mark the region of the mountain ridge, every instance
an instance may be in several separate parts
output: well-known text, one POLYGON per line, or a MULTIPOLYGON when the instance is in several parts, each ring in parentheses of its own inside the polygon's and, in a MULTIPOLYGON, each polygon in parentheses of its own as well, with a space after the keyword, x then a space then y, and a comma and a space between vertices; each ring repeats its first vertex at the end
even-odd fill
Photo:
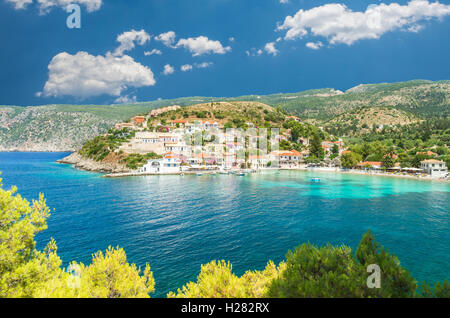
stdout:
POLYGON ((75 151, 86 141, 97 135, 104 133, 118 122, 128 121, 133 116, 147 113, 154 109, 171 105, 188 106, 216 102, 231 102, 236 101, 259 102, 273 107, 280 106, 290 113, 312 123, 323 125, 337 117, 360 108, 387 107, 396 109, 412 115, 420 119, 439 117, 447 118, 450 114, 450 80, 435 81, 418 80, 404 82, 369 84, 360 84, 344 92, 330 88, 322 88, 293 93, 281 93, 266 95, 248 95, 236 97, 208 97, 196 96, 119 105, 80 105, 58 104, 35 106, 0 106, 0 151, 75 151))

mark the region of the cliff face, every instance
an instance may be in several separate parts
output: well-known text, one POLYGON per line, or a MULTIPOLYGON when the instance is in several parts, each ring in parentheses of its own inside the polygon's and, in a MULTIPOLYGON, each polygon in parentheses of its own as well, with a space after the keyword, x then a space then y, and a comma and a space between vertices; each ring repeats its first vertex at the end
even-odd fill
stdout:
POLYGON ((51 107, 29 107, 25 108, 11 107, 0 108, 0 151, 74 151, 80 147, 85 141, 99 134, 106 132, 117 121, 110 119, 104 119, 92 113, 72 112, 59 112, 51 107))

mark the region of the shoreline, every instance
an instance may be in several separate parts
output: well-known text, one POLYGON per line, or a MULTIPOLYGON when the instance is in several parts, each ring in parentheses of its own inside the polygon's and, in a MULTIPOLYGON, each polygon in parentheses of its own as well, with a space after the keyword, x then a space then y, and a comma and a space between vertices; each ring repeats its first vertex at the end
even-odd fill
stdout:
MULTIPOLYGON (((134 171, 130 171, 121 166, 119 166, 112 164, 110 165, 93 161, 93 160, 84 158, 76 152, 72 152, 70 155, 55 162, 62 164, 68 164, 79 170, 91 172, 104 173, 103 178, 121 178, 128 177, 151 176, 176 175, 195 175, 199 173, 209 175, 221 174, 220 170, 190 171, 183 171, 172 173, 141 173, 134 171)), ((422 181, 428 181, 450 183, 450 179, 441 179, 433 178, 430 176, 419 176, 395 174, 384 172, 365 171, 352 169, 353 170, 343 170, 340 168, 314 168, 300 167, 290 168, 286 167, 284 168, 270 168, 257 170, 258 172, 271 171, 306 171, 324 173, 335 173, 359 175, 382 177, 398 178, 422 181)), ((241 171, 243 169, 237 169, 235 170, 230 170, 229 174, 241 171)))
POLYGON ((380 177, 400 178, 407 179, 422 181, 428 181, 439 182, 450 183, 450 179, 443 179, 433 178, 430 176, 426 176, 422 177, 409 175, 399 175, 382 172, 370 172, 358 170, 343 170, 332 168, 327 168, 323 169, 319 168, 282 168, 279 170, 292 171, 311 171, 311 172, 315 171, 321 173, 334 173, 347 174, 360 175, 380 177))
MULTIPOLYGON (((450 180, 432 178, 429 176, 425 177, 421 177, 406 175, 395 175, 387 173, 372 173, 361 171, 356 170, 348 171, 344 171, 337 169, 325 169, 315 168, 311 169, 305 168, 281 168, 279 169, 262 169, 257 172, 274 171, 300 171, 307 172, 330 173, 348 174, 365 176, 384 177, 407 179, 421 181, 428 181, 437 182, 450 183, 450 180)), ((199 173, 203 175, 222 175, 218 169, 213 171, 188 171, 172 173, 140 173, 136 172, 122 173, 113 173, 107 174, 102 177, 106 178, 119 178, 130 177, 153 176, 188 175, 195 175, 199 173)), ((233 170, 229 173, 223 175, 230 175, 235 174, 240 170, 233 170)))

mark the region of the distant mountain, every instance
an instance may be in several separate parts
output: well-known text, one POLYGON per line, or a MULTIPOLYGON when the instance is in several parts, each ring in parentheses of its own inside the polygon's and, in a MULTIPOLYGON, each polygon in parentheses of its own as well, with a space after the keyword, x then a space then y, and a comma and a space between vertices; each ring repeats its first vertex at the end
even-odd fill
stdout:
POLYGON ((418 118, 445 117, 450 116, 450 81, 436 81, 417 80, 408 82, 359 85, 344 92, 329 88, 305 91, 296 93, 264 95, 251 95, 231 98, 227 97, 190 97, 133 104, 105 106, 93 105, 56 105, 21 107, 13 106, 0 106, 0 151, 54 151, 73 150, 77 149, 87 140, 105 132, 117 122, 127 121, 135 115, 147 113, 153 109, 173 105, 187 106, 222 101, 254 101, 273 106, 280 106, 299 117, 318 123, 325 123, 344 114, 361 108, 384 107, 396 109, 413 115, 418 118))

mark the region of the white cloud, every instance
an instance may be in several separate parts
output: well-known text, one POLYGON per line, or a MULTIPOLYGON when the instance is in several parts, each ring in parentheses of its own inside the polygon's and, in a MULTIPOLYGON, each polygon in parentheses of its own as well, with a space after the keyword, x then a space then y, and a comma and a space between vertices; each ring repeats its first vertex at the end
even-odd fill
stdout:
POLYGON ((277 55, 279 51, 275 48, 275 44, 274 42, 270 42, 266 44, 264 48, 265 50, 268 54, 273 54, 271 55, 275 56, 277 55))
POLYGON ((168 47, 172 47, 175 42, 176 35, 174 31, 168 31, 170 32, 162 33, 156 37, 155 38, 156 41, 160 41, 161 42, 168 47))
POLYGON ((263 53, 262 49, 258 49, 258 50, 255 48, 250 49, 252 50, 247 50, 246 52, 247 56, 258 56, 263 54, 263 53))
POLYGON ((284 4, 289 3, 289 0, 280 0, 280 3, 284 4))
POLYGON ((180 69, 182 69, 180 70, 184 72, 188 71, 191 71, 193 68, 193 66, 189 64, 184 64, 186 65, 182 65, 180 69))
POLYGON ((175 70, 174 69, 170 64, 166 64, 164 67, 163 75, 164 73, 164 75, 168 75, 173 74, 175 70))
POLYGON ((142 46, 143 45, 147 42, 150 41, 150 35, 144 30, 139 31, 133 30, 120 34, 117 38, 117 42, 119 42, 120 46, 116 48, 115 52, 114 50, 114 55, 119 56, 123 55, 125 51, 129 51, 135 48, 135 42, 142 46))
POLYGON ((196 62, 195 67, 200 68, 207 68, 213 65, 213 63, 211 62, 204 62, 202 63, 197 63, 196 62))
POLYGON ((162 52, 161 51, 157 49, 153 49, 152 51, 145 51, 144 54, 146 56, 154 55, 154 54, 158 55, 162 55, 162 52))
POLYGON ((49 71, 49 77, 43 89, 43 96, 51 96, 56 97, 67 96, 72 96, 83 99, 104 94, 115 96, 121 96, 122 92, 131 87, 137 87, 152 86, 156 83, 152 71, 147 67, 139 63, 134 61, 132 57, 125 55, 118 57, 108 53, 104 56, 100 55, 96 56, 91 55, 86 52, 79 52, 74 55, 64 52, 54 56, 48 67, 49 71))
POLYGON ((328 4, 316 7, 309 10, 300 10, 293 16, 287 16, 282 24, 278 26, 278 30, 287 30, 284 39, 291 40, 304 37, 309 34, 316 36, 321 36, 327 38, 331 44, 344 43, 350 45, 359 40, 366 39, 377 39, 387 32, 393 31, 398 29, 415 32, 418 30, 418 22, 443 17, 450 14, 450 5, 445 5, 438 2, 431 2, 423 0, 412 0, 406 5, 401 5, 397 3, 373 5, 371 5, 363 12, 355 12, 349 9, 343 4, 328 4))
POLYGON ((33 2, 33 0, 6 0, 6 2, 12 3, 14 5, 15 9, 22 9, 26 8, 29 4, 33 2))
POLYGON ((28 5, 32 3, 36 3, 39 7, 41 13, 46 13, 54 7, 59 7, 64 9, 70 4, 79 4, 84 6, 88 12, 93 12, 99 10, 102 5, 102 0, 33 0, 6 0, 6 2, 12 3, 16 9, 25 9, 28 5))
POLYGON ((127 95, 125 96, 121 96, 117 98, 114 102, 114 103, 119 104, 125 104, 136 103, 137 101, 137 97, 135 96, 130 97, 127 95))
POLYGON ((306 43, 306 47, 311 49, 316 50, 320 49, 323 45, 323 43, 319 41, 317 42, 310 42, 306 43))
POLYGON ((234 42, 235 40, 235 38, 234 37, 230 37, 229 40, 230 42, 234 42))
POLYGON ((216 41, 210 40, 205 36, 198 36, 200 37, 184 39, 180 39, 176 45, 175 48, 183 47, 187 49, 191 52, 193 56, 200 56, 200 55, 213 53, 216 54, 224 54, 227 52, 231 51, 231 47, 223 47, 220 41, 216 41))

